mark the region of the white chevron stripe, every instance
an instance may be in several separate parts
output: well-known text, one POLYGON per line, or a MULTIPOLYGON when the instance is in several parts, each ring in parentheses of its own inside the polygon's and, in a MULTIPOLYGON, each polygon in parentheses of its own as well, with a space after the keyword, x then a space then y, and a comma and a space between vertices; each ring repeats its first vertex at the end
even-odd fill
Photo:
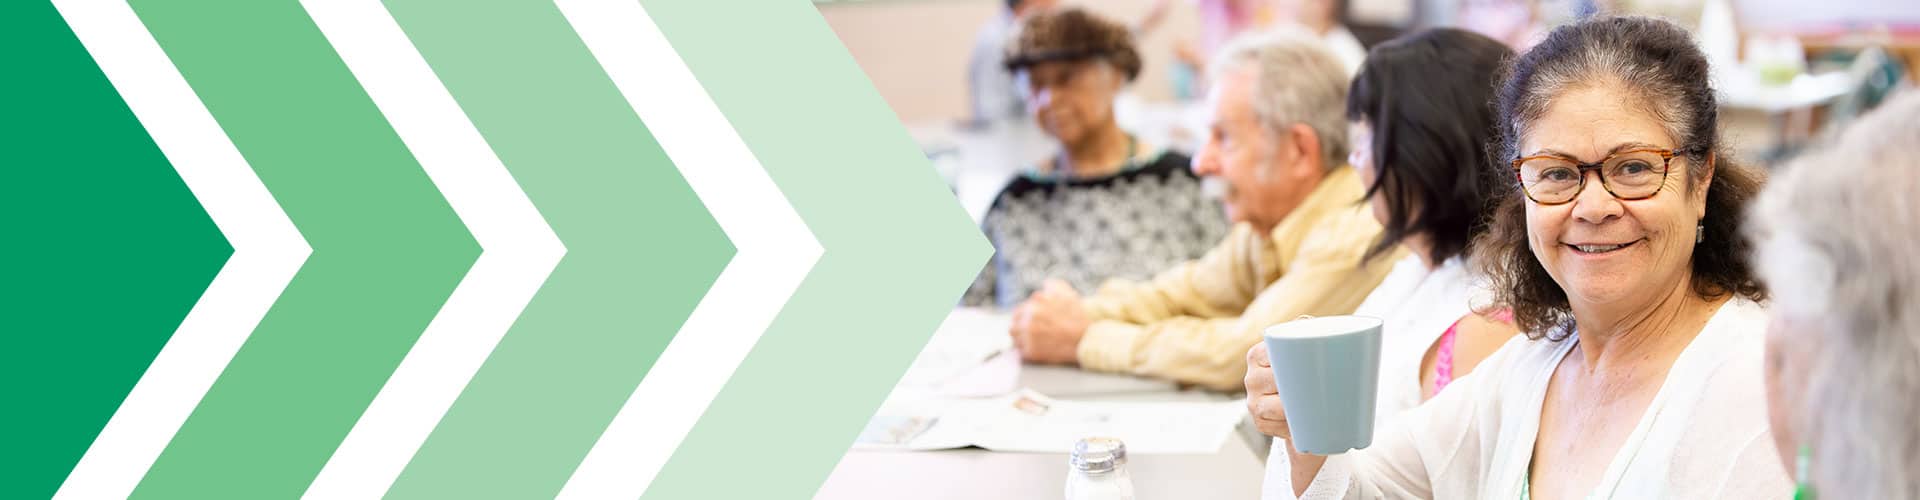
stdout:
POLYGON ((635 498, 641 495, 822 254, 821 246, 636 0, 558 0, 558 6, 735 245, 738 251, 559 494, 563 498, 635 498))
POLYGON ((566 252, 563 245, 379 0, 302 0, 304 7, 483 248, 483 252, 302 498, 378 498, 384 494, 490 354, 566 252))
POLYGON ((129 495, 312 252, 309 246, 126 2, 106 0, 55 0, 56 7, 235 250, 231 256, 58 491, 56 499, 124 498, 129 495))

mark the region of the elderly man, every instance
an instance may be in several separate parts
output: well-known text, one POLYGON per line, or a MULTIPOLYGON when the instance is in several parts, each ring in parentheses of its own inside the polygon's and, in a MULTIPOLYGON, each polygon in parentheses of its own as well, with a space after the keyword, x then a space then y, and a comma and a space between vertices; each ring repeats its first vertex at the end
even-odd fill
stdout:
POLYGON ((1214 113, 1210 139, 1192 162, 1195 172, 1226 184, 1225 205, 1236 226, 1227 238, 1202 258, 1165 270, 1148 282, 1107 282, 1093 296, 1083 298, 1065 282, 1051 281, 1016 309, 1012 334, 1024 358, 1032 362, 1078 364, 1084 369, 1161 377, 1221 390, 1239 389, 1244 373, 1244 355, 1265 327, 1303 315, 1349 314, 1383 278, 1397 257, 1362 260, 1382 229, 1361 201, 1365 190, 1354 171, 1345 165, 1344 106, 1347 84, 1345 68, 1316 39, 1301 33, 1280 33, 1239 40, 1225 48, 1213 63, 1209 100, 1214 113))

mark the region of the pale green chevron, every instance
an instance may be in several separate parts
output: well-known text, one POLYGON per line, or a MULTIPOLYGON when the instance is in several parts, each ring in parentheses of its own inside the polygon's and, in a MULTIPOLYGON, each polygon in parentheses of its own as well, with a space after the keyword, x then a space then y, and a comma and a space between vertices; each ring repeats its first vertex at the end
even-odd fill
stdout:
POLYGON ((646 498, 809 498, 992 251, 810 2, 802 0, 642 0, 642 4, 825 248, 817 265, 647 491, 646 498))
POLYGON ((567 247, 567 254, 389 491, 388 498, 551 498, 558 492, 735 252, 729 241, 552 2, 469 2, 450 0, 389 0, 385 5, 567 247))

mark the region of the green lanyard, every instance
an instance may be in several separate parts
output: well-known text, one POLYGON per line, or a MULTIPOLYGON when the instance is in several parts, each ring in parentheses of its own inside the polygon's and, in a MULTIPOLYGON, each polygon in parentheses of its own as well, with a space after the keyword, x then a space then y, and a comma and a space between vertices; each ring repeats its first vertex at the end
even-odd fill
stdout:
POLYGON ((1530 478, 1532 462, 1531 457, 1529 460, 1527 469, 1523 473, 1523 478, 1520 499, 1523 500, 1530 500, 1530 478))
MULTIPOLYGON (((1530 485, 1531 459, 1528 465, 1528 469, 1523 477, 1520 499, 1523 500, 1530 500, 1530 485)), ((1611 498, 1612 494, 1611 491, 1607 498, 1611 498)), ((1589 495, 1589 499, 1594 498, 1593 496, 1589 495)), ((1617 490, 1618 484, 1616 483, 1615 487, 1617 490)))

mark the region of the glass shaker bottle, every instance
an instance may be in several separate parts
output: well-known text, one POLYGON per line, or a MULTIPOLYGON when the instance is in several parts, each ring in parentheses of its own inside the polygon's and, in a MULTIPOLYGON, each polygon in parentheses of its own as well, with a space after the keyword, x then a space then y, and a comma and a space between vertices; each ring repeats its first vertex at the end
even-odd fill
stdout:
POLYGON ((1094 437, 1082 439, 1076 443, 1069 459, 1069 468, 1065 491, 1067 500, 1134 500, 1133 488, 1126 465, 1127 461, 1125 445, 1118 439, 1094 437))

